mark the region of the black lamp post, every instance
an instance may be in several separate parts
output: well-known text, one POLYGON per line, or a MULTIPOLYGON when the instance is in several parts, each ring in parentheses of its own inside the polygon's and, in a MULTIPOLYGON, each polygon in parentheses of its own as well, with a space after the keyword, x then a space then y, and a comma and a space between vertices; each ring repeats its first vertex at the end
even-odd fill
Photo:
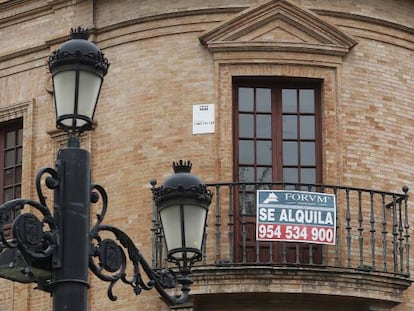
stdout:
POLYGON ((173 163, 175 174, 158 187, 153 183, 153 197, 157 206, 165 235, 168 254, 167 258, 178 266, 179 278, 170 270, 156 271, 152 269, 128 235, 118 228, 102 223, 107 209, 107 195, 103 187, 91 183, 89 152, 80 148, 79 133, 92 129, 92 122, 103 79, 110 65, 103 54, 93 43, 89 42, 87 30, 79 28, 71 30, 71 38, 49 57, 49 68, 52 74, 55 95, 56 117, 56 126, 68 133, 68 145, 58 152, 55 168, 45 168, 39 171, 35 181, 39 202, 27 199, 17 199, 9 201, 0 206, 0 277, 23 283, 37 283, 37 288, 51 293, 53 297, 53 310, 81 311, 87 310, 88 268, 100 279, 110 283, 107 296, 112 300, 116 299, 112 291, 114 285, 119 280, 132 286, 135 294, 154 288, 172 305, 187 301, 192 282, 189 276, 192 265, 200 259, 208 207, 211 202, 211 193, 199 178, 191 173, 191 163, 181 161, 173 163), (42 190, 43 180, 47 188, 54 190, 54 211, 52 215, 42 190), (94 225, 90 228, 90 203, 101 203, 101 210, 94 225), (177 283, 181 285, 182 295, 170 296, 165 289, 176 287, 177 283), (11 226, 11 232, 6 230, 11 214, 18 214, 11 226), (20 213, 26 206, 36 209, 36 213, 20 213), (133 276, 127 276, 127 263, 133 266, 133 276), (145 282, 141 277, 140 270, 145 272, 149 281, 145 282), (101 233, 110 233, 114 238, 103 238, 101 233))

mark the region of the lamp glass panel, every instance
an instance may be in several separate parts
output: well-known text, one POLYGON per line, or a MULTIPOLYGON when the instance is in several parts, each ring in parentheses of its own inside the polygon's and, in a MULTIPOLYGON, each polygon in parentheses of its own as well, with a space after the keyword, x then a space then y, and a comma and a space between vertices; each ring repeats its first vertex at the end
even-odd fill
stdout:
MULTIPOLYGON (((79 71, 79 83, 78 106, 78 114, 88 117, 92 121, 96 103, 99 95, 102 79, 98 74, 92 72, 86 71, 79 71)), ((87 123, 83 120, 77 120, 77 126, 81 126, 87 123)))
MULTIPOLYGON (((54 92, 56 109, 56 117, 58 118, 63 115, 70 114, 74 114, 75 95, 76 75, 76 71, 72 70, 67 71, 62 71, 54 74, 53 79, 54 92)), ((61 122, 67 126, 72 126, 72 120, 68 119, 61 122)))
POLYGON ((180 205, 169 206, 164 208, 160 210, 160 216, 165 238, 167 249, 168 251, 182 247, 181 223, 180 209, 180 205))
MULTIPOLYGON (((184 222, 185 237, 186 247, 193 248, 197 249, 201 251, 202 244, 207 210, 201 206, 195 205, 184 205, 184 218, 185 224, 184 222)), ((192 253, 187 256, 191 257, 193 253, 192 253)))

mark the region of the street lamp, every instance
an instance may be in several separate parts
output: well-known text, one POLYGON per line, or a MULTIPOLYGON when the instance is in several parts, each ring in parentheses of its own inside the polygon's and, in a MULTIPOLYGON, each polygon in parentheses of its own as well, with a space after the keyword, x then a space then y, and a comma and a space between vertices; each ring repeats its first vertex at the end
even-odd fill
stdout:
POLYGON ((71 39, 50 55, 48 64, 53 79, 56 113, 56 127, 68 133, 68 144, 58 152, 55 168, 41 168, 36 177, 36 186, 39 202, 28 199, 15 199, 0 205, 0 277, 23 283, 37 283, 37 288, 51 293, 53 297, 53 310, 82 311, 87 310, 88 268, 100 279, 109 283, 108 296, 112 301, 118 299, 113 293, 113 287, 119 280, 131 286, 137 296, 143 290, 155 288, 166 301, 172 305, 187 301, 192 282, 189 276, 193 264, 200 260, 208 208, 212 195, 200 179, 191 173, 192 162, 182 160, 172 163, 175 173, 159 187, 155 187, 156 182, 152 182, 153 199, 158 210, 167 245, 167 259, 177 265, 179 277, 170 270, 154 271, 127 234, 118 228, 103 223, 108 205, 108 198, 103 186, 91 183, 90 162, 90 152, 80 148, 80 133, 92 129, 92 122, 102 83, 109 66, 108 61, 97 47, 88 40, 88 30, 80 28, 71 30, 71 39), (42 184, 54 191, 54 207, 52 215, 42 188, 42 184), (95 224, 90 228, 90 203, 102 205, 95 224), (177 283, 181 285, 182 294, 178 296, 169 295, 165 289, 177 287, 177 283), (10 215, 17 215, 11 224, 11 230, 6 230, 10 215), (132 266, 132 276, 127 277, 127 263, 132 266), (35 212, 20 213, 26 207, 31 207, 35 212), (147 275, 148 281, 142 280, 141 269, 147 275), (107 238, 108 232, 114 238, 107 238))
POLYGON ((109 65, 108 61, 97 47, 97 46, 88 40, 89 35, 87 30, 80 28, 71 30, 71 40, 67 41, 57 50, 50 55, 48 65, 52 75, 57 127, 69 131, 79 132, 92 129, 92 122, 96 107, 104 76, 106 75, 109 65))
POLYGON ((204 230, 206 223, 208 207, 211 202, 211 195, 199 177, 190 173, 192 166, 191 162, 185 162, 181 161, 173 163, 175 174, 166 179, 163 185, 153 191, 155 203, 157 204, 161 222, 165 236, 167 251, 167 258, 181 267, 185 268, 189 264, 202 259, 202 247, 204 236, 204 230))

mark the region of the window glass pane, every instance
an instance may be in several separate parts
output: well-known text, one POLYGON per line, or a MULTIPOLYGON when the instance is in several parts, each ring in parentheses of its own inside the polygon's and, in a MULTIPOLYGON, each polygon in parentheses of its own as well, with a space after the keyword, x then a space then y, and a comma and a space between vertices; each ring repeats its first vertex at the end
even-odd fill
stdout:
POLYGON ((315 120, 314 116, 300 116, 300 135, 301 139, 315 139, 315 120))
POLYGON ((256 178, 257 182, 272 182, 272 168, 270 167, 257 167, 256 172, 257 170, 257 176, 256 178))
POLYGON ((303 113, 315 113, 314 90, 309 90, 303 89, 299 91, 299 97, 300 103, 299 101, 300 112, 303 113))
POLYGON ((239 143, 239 160, 240 164, 254 164, 254 142, 251 140, 240 140, 239 143))
POLYGON ((15 198, 20 198, 21 196, 21 186, 19 185, 18 184, 15 188, 15 198))
MULTIPOLYGON (((255 179, 254 174, 254 167, 239 167, 239 181, 243 183, 254 183, 255 179)), ((247 184, 245 188, 246 191, 255 191, 255 185, 253 184, 247 184)))
POLYGON ((254 103, 253 98, 254 100, 254 89, 252 88, 246 88, 240 87, 238 90, 239 111, 253 111, 254 103))
POLYGON ((15 165, 15 150, 10 150, 5 152, 5 166, 8 167, 14 165, 15 165))
POLYGON ((301 182, 304 183, 309 183, 313 184, 316 183, 316 172, 314 168, 307 168, 301 170, 301 182))
POLYGON ((12 168, 10 169, 4 170, 4 186, 9 186, 14 184, 15 183, 14 174, 14 169, 12 168))
POLYGON ((298 138, 297 127, 297 116, 283 116, 283 139, 296 139, 298 138))
POLYGON ((256 197, 254 193, 242 193, 244 194, 239 194, 239 210, 241 215, 250 215, 252 216, 256 214, 256 197))
POLYGON ((256 162, 257 164, 266 165, 271 165, 272 163, 272 142, 270 141, 257 141, 256 144, 257 151, 256 158, 256 162))
POLYGON ((296 168, 283 168, 283 180, 284 182, 297 183, 298 181, 298 169, 296 168))
POLYGON ((283 112, 285 113, 289 112, 293 113, 297 112, 297 93, 296 89, 283 89, 282 92, 282 104, 283 112))
POLYGON ((3 190, 4 201, 8 201, 15 198, 14 195, 14 188, 8 188, 3 190))
POLYGON ((296 142, 285 141, 284 143, 283 141, 283 165, 298 165, 298 143, 296 142))
POLYGON ((253 182, 254 180, 254 167, 239 167, 239 181, 242 182, 253 182))
POLYGON ((301 157, 301 165, 316 165, 315 154, 315 142, 302 142, 300 143, 301 149, 301 153, 300 151, 301 157))
POLYGON ((20 184, 22 179, 22 166, 17 166, 15 169, 15 183, 20 184))
POLYGON ((18 147, 16 150, 17 154, 16 163, 22 163, 22 147, 18 147))
POLYGON ((256 111, 259 112, 271 112, 271 89, 265 88, 257 88, 256 91, 256 111))
POLYGON ((254 120, 253 115, 249 114, 239 114, 239 137, 244 137, 253 138, 254 136, 254 120))
POLYGON ((271 116, 269 115, 257 115, 256 118, 256 136, 259 138, 271 138, 271 116))
POLYGON ((16 143, 15 137, 16 139, 15 131, 8 131, 6 134, 6 148, 8 148, 15 147, 16 143))

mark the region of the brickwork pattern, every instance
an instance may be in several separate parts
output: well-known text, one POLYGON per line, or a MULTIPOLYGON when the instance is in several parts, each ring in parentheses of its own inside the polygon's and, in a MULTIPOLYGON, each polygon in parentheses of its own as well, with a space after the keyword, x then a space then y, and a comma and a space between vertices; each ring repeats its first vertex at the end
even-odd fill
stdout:
MULTIPOLYGON (((92 152, 92 175, 94 181, 104 186, 109 194, 109 208, 105 222, 119 226, 130 235, 147 258, 151 259, 151 195, 149 181, 156 176, 159 184, 172 172, 171 161, 189 158, 193 163, 194 172, 208 182, 232 181, 233 177, 232 110, 232 76, 248 75, 287 76, 323 79, 323 100, 324 182, 331 184, 340 184, 398 192, 404 183, 412 188, 414 139, 413 121, 414 117, 414 75, 414 32, 413 28, 414 6, 411 1, 371 0, 367 1, 295 0, 291 2, 315 13, 355 38, 359 42, 343 59, 336 56, 300 53, 262 52, 212 53, 198 41, 199 36, 243 9, 267 1, 243 0, 226 2, 215 0, 171 1, 154 0, 137 1, 39 1, 33 0, 15 4, 8 2, 0 3, 0 111, 21 103, 29 103, 24 126, 24 162, 31 165, 24 166, 23 195, 35 198, 34 177, 40 167, 53 166, 57 144, 53 136, 54 120, 49 76, 46 66, 47 55, 66 39, 69 28, 79 24, 96 30, 94 37, 112 64, 105 80, 96 114, 97 126, 82 144, 92 152), (192 104, 216 103, 216 133, 207 135, 192 135, 192 104)), ((169 309, 154 292, 146 292, 137 298, 128 287, 117 285, 114 291, 119 297, 115 303, 106 298, 107 285, 91 275, 90 310, 152 311, 169 309)), ((51 311, 50 295, 32 289, 31 285, 20 285, 0 280, 0 310, 15 311, 51 311)), ((414 291, 410 289, 404 293, 403 302, 394 311, 414 309, 414 291)), ((291 289, 293 293, 301 284, 296 284, 291 289)), ((250 290, 254 291, 255 285, 252 279, 250 290)), ((197 290, 208 292, 209 287, 197 290)), ((339 293, 332 288, 331 295, 339 293)), ((258 310, 252 305, 249 310, 258 310)))

